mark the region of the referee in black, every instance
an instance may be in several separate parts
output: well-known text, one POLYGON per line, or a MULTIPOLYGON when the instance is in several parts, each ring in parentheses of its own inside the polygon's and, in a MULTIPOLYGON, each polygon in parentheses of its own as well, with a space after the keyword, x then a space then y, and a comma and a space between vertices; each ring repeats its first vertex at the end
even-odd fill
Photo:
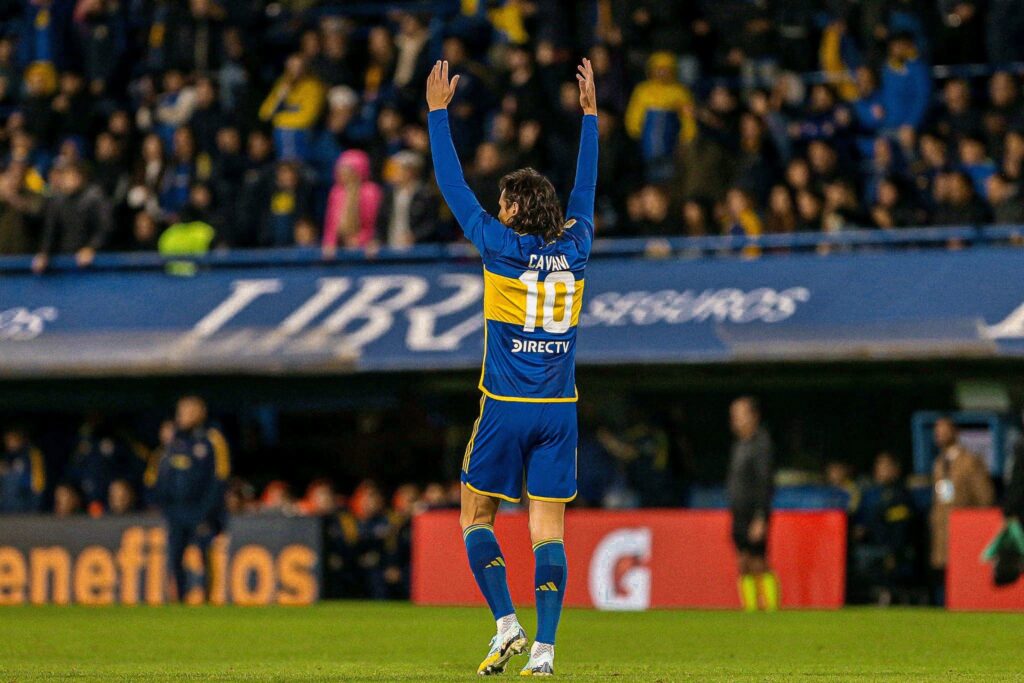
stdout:
POLYGON ((766 557, 766 546, 773 486, 773 446, 770 436, 761 424, 760 408, 756 398, 744 396, 734 400, 730 407, 730 425, 735 438, 732 448, 727 485, 732 521, 732 538, 737 551, 739 563, 739 592, 744 611, 757 611, 759 604, 758 595, 760 587, 761 598, 760 605, 766 611, 775 611, 779 604, 779 585, 776 577, 769 569, 766 557))

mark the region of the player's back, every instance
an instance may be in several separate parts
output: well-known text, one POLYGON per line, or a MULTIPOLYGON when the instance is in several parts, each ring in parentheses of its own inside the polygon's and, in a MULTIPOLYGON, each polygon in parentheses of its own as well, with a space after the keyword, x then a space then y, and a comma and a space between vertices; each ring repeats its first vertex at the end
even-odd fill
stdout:
MULTIPOLYGON (((548 402, 576 400, 575 375, 575 356, 577 328, 585 284, 584 272, 590 250, 589 227, 574 219, 569 219, 560 238, 546 243, 539 235, 519 235, 503 226, 505 236, 498 248, 484 255, 484 287, 485 351, 480 387, 485 394, 496 399, 548 402)), ((486 220, 498 222, 493 217, 487 216, 486 220)))
MULTIPOLYGON (((576 400, 575 369, 576 330, 582 303, 585 269, 594 235, 593 215, 596 184, 598 144, 597 116, 590 114, 583 117, 575 183, 565 209, 565 223, 555 239, 541 235, 549 230, 518 232, 484 211, 466 183, 451 138, 446 109, 437 109, 427 115, 437 184, 467 238, 480 252, 484 266, 485 355, 479 388, 489 397, 501 400, 536 402, 568 402, 576 400)), ((530 211, 526 202, 519 210, 530 211)))

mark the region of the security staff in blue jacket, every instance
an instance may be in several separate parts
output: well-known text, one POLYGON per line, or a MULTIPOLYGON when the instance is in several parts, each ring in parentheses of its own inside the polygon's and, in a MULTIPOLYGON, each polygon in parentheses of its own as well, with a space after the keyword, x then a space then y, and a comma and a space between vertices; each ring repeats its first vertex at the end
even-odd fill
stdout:
POLYGON ((175 420, 176 430, 159 463, 156 484, 156 499, 166 521, 169 569, 175 580, 178 600, 184 601, 187 591, 187 577, 183 562, 184 553, 190 543, 196 543, 206 560, 207 599, 213 584, 212 565, 208 552, 212 541, 226 527, 225 490, 230 471, 229 450, 225 439, 219 430, 207 425, 207 406, 198 396, 185 396, 178 401, 175 420))
POLYGON ((0 513, 32 513, 41 511, 43 495, 46 487, 46 474, 44 458, 40 450, 32 445, 24 431, 19 428, 10 428, 5 431, 3 441, 4 451, 0 456, 0 513))

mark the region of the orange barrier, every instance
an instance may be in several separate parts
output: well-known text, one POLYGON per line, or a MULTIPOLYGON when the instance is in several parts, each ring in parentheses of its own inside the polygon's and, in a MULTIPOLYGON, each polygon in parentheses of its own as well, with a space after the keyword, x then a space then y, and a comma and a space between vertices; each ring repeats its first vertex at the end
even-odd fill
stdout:
MULTIPOLYGON (((735 553, 730 540, 730 515, 722 510, 644 510, 622 511, 570 510, 565 517, 569 578, 565 601, 567 605, 615 609, 640 610, 650 608, 739 608, 735 553)), ((770 560, 781 582, 783 608, 840 608, 844 601, 846 549, 846 515, 841 510, 812 512, 784 511, 773 513, 769 541, 770 560)), ((416 516, 413 527, 412 600, 419 604, 483 604, 467 563, 456 511, 438 511, 416 516)), ((525 512, 499 514, 495 528, 504 553, 513 600, 518 604, 532 604, 533 558, 525 512)))
POLYGON ((1003 588, 996 588, 993 583, 993 569, 991 563, 983 563, 980 557, 985 548, 1003 526, 1003 515, 999 509, 955 509, 951 514, 949 532, 949 546, 946 582, 946 608, 953 610, 1024 610, 1024 580, 1019 580, 1013 585, 1003 588))

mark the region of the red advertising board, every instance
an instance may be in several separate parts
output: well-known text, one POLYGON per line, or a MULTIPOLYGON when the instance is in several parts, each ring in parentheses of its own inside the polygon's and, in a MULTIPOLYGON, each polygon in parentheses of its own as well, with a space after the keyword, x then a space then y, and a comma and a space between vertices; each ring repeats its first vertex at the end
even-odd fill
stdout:
MULTIPOLYGON (((730 541, 730 517, 726 511, 668 510, 603 511, 569 510, 566 516, 566 541, 569 570, 565 604, 610 609, 681 608, 739 608, 735 552, 730 541)), ((781 581, 783 607, 839 608, 844 600, 846 545, 846 515, 841 511, 802 512, 786 511, 773 513, 769 542, 770 560, 781 581)), ((466 561, 457 511, 439 511, 417 516, 413 529, 412 600, 419 604, 483 604, 466 561)), ((525 512, 499 514, 495 528, 505 556, 513 600, 521 604, 533 603, 533 558, 525 512)))
POLYGON ((1002 527, 1004 517, 999 509, 968 509, 954 510, 951 514, 949 532, 949 546, 946 582, 946 604, 950 610, 1024 610, 1024 579, 1008 587, 996 588, 993 583, 993 566, 980 560, 982 552, 1002 527))

